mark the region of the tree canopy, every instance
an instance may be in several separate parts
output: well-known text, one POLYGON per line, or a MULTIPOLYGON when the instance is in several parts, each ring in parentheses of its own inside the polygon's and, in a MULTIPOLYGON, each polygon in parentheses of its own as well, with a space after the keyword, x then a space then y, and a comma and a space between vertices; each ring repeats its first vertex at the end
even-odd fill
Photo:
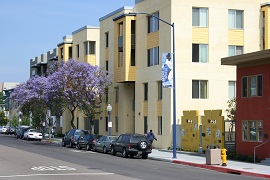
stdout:
POLYGON ((14 101, 18 102, 23 113, 28 114, 30 110, 33 116, 32 117, 36 122, 36 126, 46 115, 46 110, 50 109, 53 115, 57 117, 61 116, 64 110, 68 109, 71 113, 72 117, 70 121, 72 127, 76 128, 74 124, 74 112, 78 107, 88 117, 93 118, 95 113, 97 108, 96 103, 100 101, 105 92, 106 88, 111 84, 111 78, 107 75, 107 71, 100 67, 91 65, 71 58, 69 61, 62 63, 56 67, 49 68, 48 77, 39 77, 39 76, 30 78, 27 82, 23 83, 16 87, 11 96, 14 101))

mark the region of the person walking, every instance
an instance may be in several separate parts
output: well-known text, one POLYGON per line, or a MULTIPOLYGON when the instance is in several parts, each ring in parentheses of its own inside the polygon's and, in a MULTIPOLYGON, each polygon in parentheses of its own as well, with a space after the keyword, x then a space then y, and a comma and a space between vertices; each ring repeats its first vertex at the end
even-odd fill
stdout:
POLYGON ((147 137, 149 141, 151 144, 152 146, 153 140, 155 140, 157 141, 157 139, 151 129, 150 132, 147 133, 147 137))

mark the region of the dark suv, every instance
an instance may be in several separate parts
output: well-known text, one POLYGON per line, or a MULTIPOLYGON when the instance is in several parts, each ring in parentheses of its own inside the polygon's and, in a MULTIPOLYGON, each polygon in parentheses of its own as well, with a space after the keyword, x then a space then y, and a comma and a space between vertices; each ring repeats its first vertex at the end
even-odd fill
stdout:
POLYGON ((72 129, 68 131, 65 135, 62 140, 62 145, 64 148, 67 144, 70 147, 74 147, 77 143, 80 137, 83 137, 88 134, 88 131, 79 129, 72 129))
POLYGON ((118 152, 122 153, 122 156, 126 158, 126 157, 130 156, 131 157, 138 155, 141 155, 142 159, 146 159, 148 158, 148 154, 152 152, 152 147, 146 136, 141 134, 122 134, 116 139, 118 140, 113 141, 111 145, 111 154, 114 155, 118 152))

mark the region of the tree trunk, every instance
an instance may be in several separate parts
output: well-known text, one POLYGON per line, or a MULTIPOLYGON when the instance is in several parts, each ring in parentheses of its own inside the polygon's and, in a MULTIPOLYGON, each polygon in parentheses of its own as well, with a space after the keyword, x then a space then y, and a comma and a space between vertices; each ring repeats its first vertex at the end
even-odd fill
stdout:
POLYGON ((74 117, 75 107, 74 109, 70 111, 72 116, 71 121, 70 122, 73 129, 76 129, 76 126, 74 124, 74 117))

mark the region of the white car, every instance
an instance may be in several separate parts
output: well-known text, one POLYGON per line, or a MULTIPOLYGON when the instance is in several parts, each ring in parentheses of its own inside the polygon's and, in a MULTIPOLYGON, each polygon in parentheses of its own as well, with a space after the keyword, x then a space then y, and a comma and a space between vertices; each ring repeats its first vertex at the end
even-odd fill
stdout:
POLYGON ((1 133, 4 134, 5 134, 8 127, 9 126, 2 126, 1 133))
POLYGON ((37 140, 41 141, 42 139, 42 133, 35 129, 28 129, 24 134, 24 139, 28 140, 33 139, 33 140, 37 140))

